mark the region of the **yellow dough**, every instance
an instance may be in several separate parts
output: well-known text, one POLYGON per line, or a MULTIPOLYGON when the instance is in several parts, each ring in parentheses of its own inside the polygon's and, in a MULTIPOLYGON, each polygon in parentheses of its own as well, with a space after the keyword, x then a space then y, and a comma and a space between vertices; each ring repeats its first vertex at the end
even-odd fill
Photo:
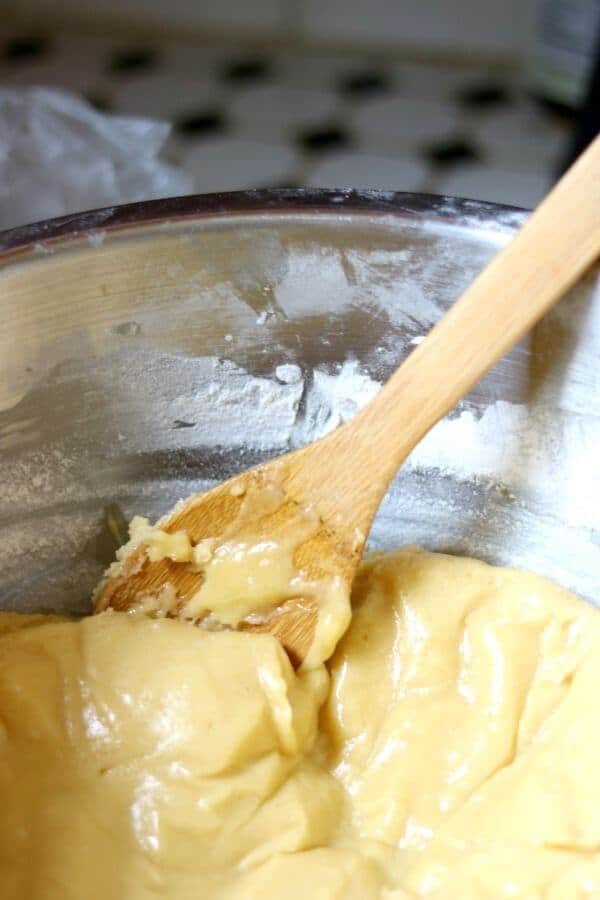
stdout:
POLYGON ((600 613, 541 577, 462 559, 407 549, 366 559, 354 587, 352 623, 329 665, 295 672, 275 639, 269 635, 206 631, 178 621, 108 611, 76 623, 0 614, 0 899, 5 900, 287 900, 407 900, 424 897, 430 900, 575 900, 600 897, 600 613))
MULTIPOLYGON (((116 558, 95 591, 93 608, 96 613, 112 608, 195 622, 210 630, 266 625, 276 609, 304 608, 303 617, 312 606, 316 614, 309 644, 295 658, 306 668, 317 668, 330 658, 351 619, 350 586, 339 570, 339 559, 321 551, 306 550, 321 530, 321 517, 313 507, 303 507, 288 497, 281 483, 281 470, 277 467, 273 473, 254 472, 244 484, 234 483, 228 490, 228 500, 237 499, 235 511, 225 525, 218 516, 209 517, 209 524, 219 532, 193 541, 186 530, 175 530, 168 517, 153 526, 147 519, 137 516, 129 524, 130 541, 117 551, 116 558), (131 603, 113 602, 120 585, 144 571, 145 557, 152 563, 167 559, 179 566, 179 577, 192 574, 194 590, 181 592, 171 568, 137 585, 131 603), (290 505, 295 513, 290 517, 290 505)), ((201 506, 205 495, 199 494, 186 499, 172 513, 191 507, 199 500, 201 506)), ((352 552, 349 541, 342 556, 352 552)))

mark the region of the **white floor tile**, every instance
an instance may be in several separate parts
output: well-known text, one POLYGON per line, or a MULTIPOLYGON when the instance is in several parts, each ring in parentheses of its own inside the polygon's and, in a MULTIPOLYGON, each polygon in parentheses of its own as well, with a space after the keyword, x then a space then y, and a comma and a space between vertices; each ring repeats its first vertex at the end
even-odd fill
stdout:
POLYGON ((291 147, 281 144, 262 143, 232 137, 208 139, 201 141, 188 152, 182 161, 184 169, 193 175, 197 192, 234 190, 259 187, 271 184, 284 183, 287 179, 291 183, 295 181, 298 162, 297 154, 291 147))
POLYGON ((294 137, 300 130, 326 121, 336 113, 337 97, 333 92, 303 89, 272 84, 274 85, 260 85, 237 91, 232 97, 229 109, 232 126, 246 134, 265 135, 271 137, 294 137))
POLYGON ((353 128, 362 146, 383 148, 397 146, 416 151, 423 145, 442 140, 452 136, 458 127, 460 119, 458 111, 449 104, 411 98, 396 94, 367 100, 357 109, 351 119, 353 128))
POLYGON ((115 89, 113 95, 113 105, 115 110, 121 113, 154 117, 170 118, 192 114, 206 108, 210 108, 223 102, 223 89, 213 81, 209 79, 179 77, 173 74, 141 74, 136 76, 132 76, 115 89))
POLYGON ((351 52, 335 54, 307 50, 303 51, 279 51, 275 57, 275 64, 282 80, 289 84, 305 88, 316 87, 325 90, 330 89, 335 90, 339 86, 341 79, 349 73, 367 68, 375 68, 380 64, 376 56, 359 56, 351 52))
MULTIPOLYGON (((403 62, 393 65, 392 70, 399 94, 409 97, 440 102, 454 102, 460 91, 475 84, 499 80, 498 70, 491 67, 462 65, 447 65, 412 62, 403 62)), ((501 83, 507 79, 503 74, 500 79, 501 83)))
POLYGON ((428 168, 425 164, 413 159, 385 157, 349 152, 328 156, 313 167, 307 176, 307 185, 315 187, 338 188, 353 188, 409 191, 422 190, 427 177, 428 168))
POLYGON ((537 172, 512 171, 493 168, 485 165, 475 165, 458 169, 453 173, 439 179, 437 186, 439 192, 448 195, 483 200, 528 208, 534 207, 543 197, 551 185, 551 180, 548 174, 541 169, 537 172))
POLYGON ((483 151, 487 154, 491 164, 510 168, 539 170, 540 167, 553 168, 564 151, 569 138, 568 131, 534 106, 533 102, 524 102, 517 107, 500 110, 475 119, 471 116, 471 129, 483 151))
POLYGON ((164 70, 174 75, 191 78, 216 78, 227 63, 239 56, 239 51, 229 42, 201 43, 185 45, 180 42, 169 41, 162 46, 162 57, 164 70))

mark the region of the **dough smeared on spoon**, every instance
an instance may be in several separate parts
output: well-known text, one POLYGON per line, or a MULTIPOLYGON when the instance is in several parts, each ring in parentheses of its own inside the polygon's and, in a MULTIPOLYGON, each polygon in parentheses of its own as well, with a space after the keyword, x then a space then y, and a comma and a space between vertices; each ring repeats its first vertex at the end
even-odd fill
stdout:
MULTIPOLYGON (((130 524, 130 540, 121 550, 95 594, 96 613, 110 607, 151 616, 184 619, 212 630, 231 628, 277 634, 295 664, 305 659, 308 668, 328 659, 350 620, 350 578, 344 578, 344 559, 335 536, 326 531, 317 512, 290 499, 282 483, 283 466, 268 471, 256 470, 177 505, 170 514, 153 528, 146 519, 135 517, 130 524), (278 634, 278 624, 285 624, 285 631, 278 634)), ((363 548, 360 540, 351 556, 363 548)))

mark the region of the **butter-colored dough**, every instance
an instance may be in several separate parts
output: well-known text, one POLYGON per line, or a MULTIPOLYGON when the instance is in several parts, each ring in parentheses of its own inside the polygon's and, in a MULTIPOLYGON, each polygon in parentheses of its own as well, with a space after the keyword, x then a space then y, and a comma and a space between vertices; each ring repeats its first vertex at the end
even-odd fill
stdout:
MULTIPOLYGON (((194 543, 186 531, 166 531, 161 526, 165 520, 152 526, 146 518, 135 516, 129 526, 130 541, 120 548, 95 593, 95 612, 104 611, 110 603, 105 590, 107 582, 136 572, 140 564, 138 551, 142 550, 151 562, 168 559, 197 574, 199 586, 192 596, 180 597, 175 584, 168 579, 139 591, 134 607, 141 614, 192 621, 211 630, 237 628, 242 622, 252 625, 264 624, 286 604, 312 604, 316 610, 316 620, 309 646, 302 655, 303 668, 316 668, 330 658, 351 617, 349 585, 326 556, 320 555, 316 567, 313 560, 299 562, 298 550, 316 536, 323 523, 314 509, 295 504, 293 517, 281 513, 291 501, 278 479, 280 474, 276 468, 267 478, 259 472, 244 485, 235 483, 230 489, 231 496, 239 498, 237 513, 226 527, 218 520, 212 522, 218 533, 194 543)), ((174 508, 174 514, 190 503, 189 499, 174 508)))
POLYGON ((106 612, 76 623, 0 614, 0 897, 4 900, 213 900, 301 900, 410 900, 425 897, 429 900, 573 900, 600 897, 600 703, 600 613, 540 577, 466 560, 409 549, 371 558, 363 564, 354 589, 352 623, 328 666, 295 672, 275 639, 268 635, 207 631, 170 619, 106 612))

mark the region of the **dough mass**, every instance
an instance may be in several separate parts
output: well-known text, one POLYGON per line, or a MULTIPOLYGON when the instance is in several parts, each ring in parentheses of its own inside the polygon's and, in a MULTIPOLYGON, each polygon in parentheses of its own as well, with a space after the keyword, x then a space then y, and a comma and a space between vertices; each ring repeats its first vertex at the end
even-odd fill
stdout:
POLYGON ((423 897, 445 900, 513 898, 564 900, 600 897, 600 613, 540 577, 470 561, 408 549, 365 560, 355 585, 352 623, 329 665, 295 673, 276 640, 269 635, 206 631, 180 622, 109 611, 76 623, 0 614, 0 897, 4 900, 98 900, 305 898, 320 900, 404 900, 423 897))

